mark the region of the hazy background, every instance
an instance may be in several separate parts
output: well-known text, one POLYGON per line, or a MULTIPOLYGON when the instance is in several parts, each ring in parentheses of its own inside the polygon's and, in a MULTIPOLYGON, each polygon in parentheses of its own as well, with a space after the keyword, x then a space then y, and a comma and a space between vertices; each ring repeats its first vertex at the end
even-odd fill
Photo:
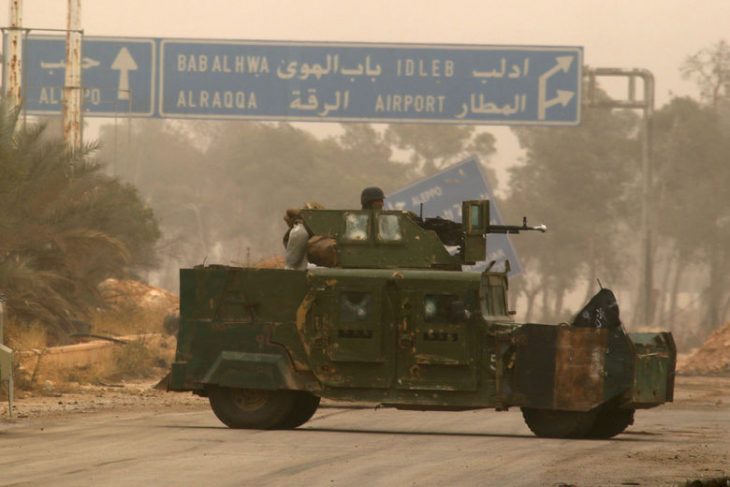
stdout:
MULTIPOLYGON (((656 105, 665 104, 670 96, 697 94, 693 82, 682 79, 678 68, 686 56, 727 36, 730 29, 730 2, 726 0, 509 0, 461 0, 443 1, 421 0, 248 0, 84 0, 82 4, 82 23, 86 35, 148 37, 376 42, 394 42, 478 44, 575 45, 584 47, 584 63, 593 67, 647 68, 656 76, 656 105)), ((66 28, 67 0, 24 0, 24 26, 31 28, 66 28)), ((514 163, 522 152, 507 127, 489 127, 498 138, 498 151, 492 159, 500 181, 507 179, 506 167, 514 163)), ((338 124, 310 123, 299 126, 320 136, 339 132, 338 124)), ((9 8, 4 1, 0 13, 0 25, 8 25, 9 8)), ((96 136, 98 124, 90 121, 89 137, 96 136)))
MULTIPOLYGON (((315 199, 329 207, 358 205, 359 188, 376 183, 389 192, 473 153, 480 155, 504 213, 516 223, 526 213, 533 222, 546 222, 551 230, 547 236, 520 236, 516 242, 526 273, 512 284, 519 318, 560 321, 568 319, 594 290, 596 277, 616 290, 626 318, 634 324, 639 276, 639 114, 585 111, 580 128, 457 127, 312 123, 286 124, 159 120, 87 119, 85 137, 102 143, 96 155, 109 175, 120 177, 153 212, 162 233, 153 252, 148 249, 124 271, 175 291, 178 268, 204 261, 245 264, 280 255, 284 208, 315 199)), ((724 249, 730 237, 730 172, 728 84, 715 100, 702 95, 695 80, 684 79, 679 71, 689 56, 729 38, 730 4, 727 0, 559 1, 293 1, 85 0, 82 4, 82 24, 86 35, 142 37, 327 41, 583 46, 586 66, 649 69, 656 78, 657 131, 655 161, 657 167, 655 276, 654 317, 650 325, 672 328, 685 343, 694 344, 730 315, 730 251, 724 249)), ((66 0, 24 0, 23 26, 33 29, 66 28, 66 0)), ((624 97, 625 85, 602 85, 608 96, 624 97)), ((8 25, 8 4, 2 2, 0 24, 8 25)), ((153 229, 147 229, 145 245, 155 240, 153 229)))

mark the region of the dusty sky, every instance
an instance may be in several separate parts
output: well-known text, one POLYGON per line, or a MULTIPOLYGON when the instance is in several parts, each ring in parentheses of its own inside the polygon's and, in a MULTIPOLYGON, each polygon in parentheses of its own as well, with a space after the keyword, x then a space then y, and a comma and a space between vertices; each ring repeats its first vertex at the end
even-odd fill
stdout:
MULTIPOLYGON (((82 23, 87 35, 122 36, 293 40, 488 44, 571 45, 584 46, 584 63, 594 67, 648 68, 656 77, 658 106, 666 103, 672 93, 676 95, 696 94, 693 83, 681 79, 678 68, 686 56, 723 39, 730 40, 730 0, 367 0, 82 0, 82 23)), ((23 26, 34 28, 65 28, 67 0, 24 0, 23 26)), ((501 166, 509 165, 519 153, 506 128, 491 129, 499 138, 500 155, 496 162, 501 166)), ((8 25, 9 0, 0 7, 0 25, 8 25)), ((337 129, 329 124, 304 124, 319 132, 337 129)))

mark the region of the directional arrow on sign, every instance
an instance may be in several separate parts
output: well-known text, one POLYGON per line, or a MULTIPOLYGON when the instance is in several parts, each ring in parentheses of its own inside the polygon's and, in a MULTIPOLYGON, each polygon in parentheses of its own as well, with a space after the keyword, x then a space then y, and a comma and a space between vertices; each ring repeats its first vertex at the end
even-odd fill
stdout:
POLYGON ((541 75, 538 82, 538 120, 545 120, 546 116, 546 109, 555 105, 560 104, 565 107, 573 97, 575 93, 571 91, 561 90, 557 90, 557 96, 548 100, 546 98, 546 91, 547 81, 553 76, 561 71, 567 73, 572 65, 573 56, 560 56, 555 58, 556 64, 550 69, 541 75))
POLYGON ((557 96, 545 102, 545 109, 549 108, 555 105, 560 104, 565 107, 570 102, 574 95, 574 92, 570 91, 562 90, 557 90, 557 96))
POLYGON ((126 47, 122 47, 116 57, 112 64, 111 69, 119 71, 118 98, 120 100, 130 100, 129 79, 129 70, 133 71, 139 69, 134 59, 126 47))
POLYGON ((556 58, 556 65, 545 73, 540 76, 540 81, 547 80, 559 71, 568 72, 574 58, 573 56, 561 56, 556 58))

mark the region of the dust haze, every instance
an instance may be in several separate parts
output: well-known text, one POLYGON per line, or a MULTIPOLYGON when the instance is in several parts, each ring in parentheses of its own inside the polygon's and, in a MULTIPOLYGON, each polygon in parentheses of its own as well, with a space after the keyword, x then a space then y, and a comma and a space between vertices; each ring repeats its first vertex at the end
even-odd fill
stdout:
MULTIPOLYGON (((390 192, 473 154, 479 156, 499 196, 499 206, 508 221, 518 224, 523 215, 548 226, 549 234, 520 236, 513 240, 526 272, 512 283, 512 298, 520 318, 565 321, 597 287, 596 278, 617 292, 628 325, 670 327, 684 347, 698 345, 709 331, 728 320, 730 313, 730 253, 725 242, 730 240, 729 98, 730 51, 723 38, 730 7, 723 1, 615 2, 449 2, 376 2, 366 6, 324 0, 305 2, 234 2, 127 2, 125 7, 110 1, 85 2, 82 15, 86 34, 201 38, 489 44, 584 45, 586 65, 649 68, 657 78, 653 181, 654 285, 650 323, 639 323, 640 246, 640 113, 585 108, 579 128, 527 128, 336 124, 87 119, 86 136, 98 139, 102 146, 95 156, 108 174, 132 185, 157 218, 162 234, 156 245, 156 265, 137 270, 152 283, 176 291, 178 268, 202 263, 249 264, 282 254, 283 211, 314 200, 328 207, 356 207, 362 187, 375 184, 390 192)), ((25 1, 24 24, 30 27, 64 28, 66 2, 25 1)), ((608 84, 599 87, 615 98, 623 88, 608 84)))

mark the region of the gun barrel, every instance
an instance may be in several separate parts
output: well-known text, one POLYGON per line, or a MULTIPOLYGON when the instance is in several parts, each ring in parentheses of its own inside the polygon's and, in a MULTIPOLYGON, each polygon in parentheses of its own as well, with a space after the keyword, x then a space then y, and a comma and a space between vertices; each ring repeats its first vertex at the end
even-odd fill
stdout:
POLYGON ((538 231, 542 233, 546 233, 547 229, 546 225, 542 224, 533 226, 528 226, 525 219, 523 219, 523 226, 511 225, 489 225, 487 233, 498 234, 518 234, 522 231, 538 231))

